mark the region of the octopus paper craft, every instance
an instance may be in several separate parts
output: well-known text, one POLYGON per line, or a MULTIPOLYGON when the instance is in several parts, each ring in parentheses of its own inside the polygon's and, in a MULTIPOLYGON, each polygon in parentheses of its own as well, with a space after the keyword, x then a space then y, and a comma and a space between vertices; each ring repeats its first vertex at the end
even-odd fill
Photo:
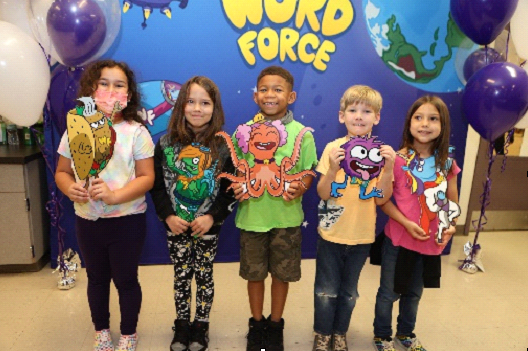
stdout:
POLYGON ((198 143, 193 143, 182 148, 176 158, 173 147, 168 147, 163 150, 167 163, 167 167, 178 175, 174 184, 173 191, 175 206, 174 210, 179 217, 189 222, 193 221, 196 213, 206 198, 208 198, 213 193, 215 186, 215 180, 214 175, 218 161, 212 162, 210 149, 198 143))
MULTIPOLYGON (((455 225, 453 220, 461 215, 461 209, 457 203, 447 198, 447 180, 444 174, 440 168, 435 166, 435 158, 431 157, 424 159, 420 158, 413 150, 409 150, 406 156, 400 153, 398 155, 406 160, 406 165, 402 167, 406 174, 412 193, 418 196, 421 211, 420 216, 420 227, 427 233, 429 233, 430 224, 437 216, 439 221, 438 227, 435 238, 438 243, 442 242, 442 233, 452 225, 455 225)), ((444 167, 447 172, 450 169, 453 161, 454 147, 449 147, 449 156, 444 167)))
POLYGON ((357 136, 352 138, 340 147, 345 150, 345 157, 340 164, 345 173, 345 179, 342 183, 333 182, 331 186, 331 196, 335 198, 343 196, 338 190, 346 188, 350 176, 350 185, 359 185, 360 189, 359 198, 365 200, 375 197, 382 198, 382 190, 376 188, 372 188, 371 192, 367 194, 366 192, 370 180, 378 177, 385 163, 384 159, 380 154, 380 146, 384 144, 375 137, 363 137, 357 136))
POLYGON ((113 129, 111 120, 116 112, 120 110, 119 102, 116 102, 112 114, 108 119, 101 111, 97 111, 94 100, 90 97, 82 97, 78 99, 84 103, 84 106, 78 106, 74 109, 70 110, 67 115, 67 130, 70 150, 74 164, 75 171, 79 180, 86 180, 84 188, 88 189, 90 177, 98 178, 98 175, 105 169, 113 154, 116 137, 115 129, 113 129))
POLYGON ((288 134, 284 125, 279 121, 263 121, 248 125, 244 124, 238 126, 235 136, 241 149, 244 154, 251 153, 254 157, 254 166, 250 167, 246 159, 238 159, 231 137, 226 132, 220 132, 216 135, 223 137, 228 145, 237 174, 220 173, 218 178, 226 178, 233 182, 232 186, 237 183, 242 184, 244 191, 243 200, 260 197, 267 191, 271 196, 280 197, 288 188, 291 183, 298 180, 303 187, 302 178, 309 175, 316 177, 315 171, 306 170, 293 174, 287 174, 298 162, 300 155, 302 138, 307 131, 313 132, 312 128, 306 127, 301 130, 295 140, 292 157, 284 157, 278 165, 275 159, 275 153, 279 147, 286 145, 288 134))
MULTIPOLYGON (((168 18, 172 20, 172 10, 170 6, 171 2, 175 1, 177 0, 123 0, 123 13, 126 13, 135 5, 142 7, 144 21, 141 26, 145 29, 147 25, 146 22, 150 16, 154 9, 158 8, 157 9, 168 18)), ((189 0, 178 0, 180 9, 186 9, 189 0)))

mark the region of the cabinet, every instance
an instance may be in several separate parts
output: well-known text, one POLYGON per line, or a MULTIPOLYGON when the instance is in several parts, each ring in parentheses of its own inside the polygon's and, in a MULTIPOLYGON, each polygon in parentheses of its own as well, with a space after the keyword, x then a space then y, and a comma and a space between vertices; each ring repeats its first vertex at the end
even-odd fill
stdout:
POLYGON ((41 269, 48 259, 49 245, 49 217, 45 209, 45 205, 47 198, 47 187, 45 163, 39 148, 35 146, 14 146, 0 145, 0 272, 35 271, 41 269))

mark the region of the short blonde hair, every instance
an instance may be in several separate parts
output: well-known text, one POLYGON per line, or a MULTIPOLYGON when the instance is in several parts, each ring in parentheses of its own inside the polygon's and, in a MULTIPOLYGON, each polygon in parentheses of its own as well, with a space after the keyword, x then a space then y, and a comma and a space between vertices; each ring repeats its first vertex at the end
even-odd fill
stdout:
POLYGON ((363 103, 373 108, 376 114, 379 113, 382 107, 382 98, 380 93, 376 90, 368 86, 362 85, 355 85, 348 88, 344 93, 340 101, 340 111, 344 112, 347 107, 353 104, 359 103, 363 103))

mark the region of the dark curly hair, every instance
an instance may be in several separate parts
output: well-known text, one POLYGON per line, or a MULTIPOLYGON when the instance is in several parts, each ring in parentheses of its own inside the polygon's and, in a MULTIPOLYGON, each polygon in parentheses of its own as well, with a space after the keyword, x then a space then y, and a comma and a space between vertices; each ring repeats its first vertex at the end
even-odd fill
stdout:
POLYGON ((124 121, 135 121, 144 124, 144 122, 137 112, 140 106, 140 94, 134 73, 126 63, 108 59, 94 62, 87 67, 81 77, 78 97, 92 96, 97 87, 97 83, 101 76, 101 73, 104 68, 112 68, 116 67, 120 68, 127 77, 129 101, 126 108, 122 112, 124 121))

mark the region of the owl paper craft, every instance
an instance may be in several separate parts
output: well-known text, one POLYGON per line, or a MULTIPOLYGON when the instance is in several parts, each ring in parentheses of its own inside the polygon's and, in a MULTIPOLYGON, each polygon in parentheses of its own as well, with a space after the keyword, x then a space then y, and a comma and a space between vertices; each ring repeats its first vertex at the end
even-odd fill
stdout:
POLYGON ((101 111, 97 111, 94 100, 90 97, 84 97, 77 99, 85 104, 83 106, 78 106, 74 109, 70 110, 67 115, 67 130, 70 150, 76 174, 80 180, 85 180, 85 190, 89 185, 89 177, 98 178, 99 173, 102 172, 107 165, 113 154, 116 137, 116 133, 112 126, 111 118, 119 109, 119 102, 116 102, 110 118, 106 117, 101 111))

